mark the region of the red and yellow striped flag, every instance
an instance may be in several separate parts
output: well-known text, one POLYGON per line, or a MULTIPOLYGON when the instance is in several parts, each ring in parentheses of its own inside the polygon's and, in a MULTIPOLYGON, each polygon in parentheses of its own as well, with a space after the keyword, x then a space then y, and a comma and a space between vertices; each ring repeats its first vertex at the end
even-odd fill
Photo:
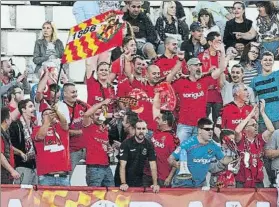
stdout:
POLYGON ((123 38, 123 30, 126 25, 122 20, 123 12, 121 11, 110 10, 110 11, 104 13, 91 18, 75 26, 70 29, 68 42, 65 48, 64 53, 62 59, 62 64, 73 62, 79 60, 88 58, 101 53, 110 49, 114 47, 121 46, 123 38))

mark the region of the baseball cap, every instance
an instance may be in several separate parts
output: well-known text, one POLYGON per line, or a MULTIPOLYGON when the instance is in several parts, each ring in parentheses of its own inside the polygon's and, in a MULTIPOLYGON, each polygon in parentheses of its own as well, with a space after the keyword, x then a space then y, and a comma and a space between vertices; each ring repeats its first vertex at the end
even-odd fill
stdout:
POLYGON ((204 63, 200 62, 201 61, 197 58, 192 58, 188 60, 187 64, 188 66, 193 65, 201 64, 201 65, 204 63))
POLYGON ((198 22, 193 22, 190 26, 190 30, 193 32, 198 31, 196 30, 201 30, 202 28, 200 23, 198 22))

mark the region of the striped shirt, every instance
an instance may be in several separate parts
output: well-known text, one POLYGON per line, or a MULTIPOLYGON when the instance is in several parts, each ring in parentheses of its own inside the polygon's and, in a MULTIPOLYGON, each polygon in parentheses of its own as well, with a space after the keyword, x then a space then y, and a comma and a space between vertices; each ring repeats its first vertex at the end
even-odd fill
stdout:
POLYGON ((254 77, 258 76, 259 75, 257 70, 254 66, 253 69, 249 69, 245 68, 244 71, 244 75, 243 80, 244 84, 249 85, 254 77))

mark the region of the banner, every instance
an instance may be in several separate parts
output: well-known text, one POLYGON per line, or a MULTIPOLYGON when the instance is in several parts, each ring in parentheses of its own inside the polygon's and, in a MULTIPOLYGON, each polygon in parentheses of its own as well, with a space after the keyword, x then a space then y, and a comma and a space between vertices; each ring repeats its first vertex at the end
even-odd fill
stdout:
POLYGON ((276 189, 223 189, 219 192, 215 189, 207 191, 202 191, 199 189, 161 189, 160 193, 156 194, 152 193, 151 188, 143 192, 143 188, 132 188, 127 191, 129 192, 123 192, 116 188, 107 189, 103 188, 79 187, 60 187, 38 186, 38 189, 24 189, 14 185, 1 185, 1 207, 47 207, 51 206, 64 207, 83 207, 87 206, 92 207, 277 207, 277 193, 276 189))
POLYGON ((101 53, 110 49, 114 47, 121 46, 123 38, 123 30, 126 24, 122 21, 123 11, 118 11, 110 10, 110 11, 103 13, 85 21, 75 26, 70 29, 68 42, 65 48, 62 58, 61 63, 68 63, 79 60, 88 58, 101 53))

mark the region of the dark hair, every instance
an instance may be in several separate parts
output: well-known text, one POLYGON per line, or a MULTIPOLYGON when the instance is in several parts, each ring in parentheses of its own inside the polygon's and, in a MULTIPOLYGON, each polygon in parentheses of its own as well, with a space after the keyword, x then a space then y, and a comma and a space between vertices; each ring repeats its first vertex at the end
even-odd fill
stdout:
MULTIPOLYGON (((266 13, 269 17, 276 13, 278 13, 278 11, 275 7, 273 2, 269 1, 258 1, 256 4, 257 7, 264 7, 266 12, 266 13)), ((258 15, 258 17, 257 20, 259 17, 258 15)))
POLYGON ((207 41, 211 41, 212 42, 215 38, 216 37, 222 36, 220 34, 220 33, 213 31, 209 33, 208 34, 206 38, 207 41))
POLYGON ((146 121, 142 120, 143 119, 138 119, 135 125, 135 127, 137 123, 146 123, 146 125, 147 125, 146 121))
POLYGON ((123 39, 122 43, 122 47, 126 46, 131 40, 134 40, 136 43, 136 39, 132 36, 125 36, 123 39))
POLYGON ((28 103, 31 102, 33 103, 31 99, 24 99, 26 100, 21 100, 18 104, 18 109, 21 115, 23 114, 23 109, 26 109, 28 103))
POLYGON ((216 25, 216 24, 213 17, 212 13, 207 9, 201 9, 199 13, 198 14, 198 21, 201 22, 200 17, 204 15, 208 15, 209 17, 208 28, 210 28, 216 25))
MULTIPOLYGON (((60 91, 61 88, 58 84, 54 83, 49 85, 49 90, 53 92, 57 92, 60 91)), ((65 85, 65 84, 64 83, 64 85, 65 85)))
POLYGON ((198 121, 197 127, 201 129, 202 128, 206 125, 213 125, 213 122, 208 118, 200 118, 198 121))
POLYGON ((127 121, 134 129, 136 125, 136 124, 139 120, 138 114, 130 110, 128 110, 125 115, 127 116, 127 121))
POLYGON ((10 118, 10 109, 7 107, 2 107, 1 110, 1 124, 6 120, 10 118))
POLYGON ((136 56, 133 56, 132 62, 134 65, 137 59, 144 60, 145 60, 142 56, 138 55, 134 55, 136 56))
POLYGON ((240 64, 234 64, 231 69, 232 71, 232 68, 240 68, 242 72, 243 73, 244 73, 244 69, 242 65, 240 64))
POLYGON ((8 89, 7 93, 7 97, 9 102, 11 101, 12 95, 15 95, 16 90, 14 89, 21 88, 19 89, 23 90, 20 86, 16 85, 14 86, 12 86, 12 87, 8 89))
POLYGON ((165 121, 167 121, 168 126, 171 127, 173 126, 175 119, 173 113, 170 111, 162 110, 161 112, 162 116, 162 120, 165 121))
POLYGON ((220 134, 220 138, 221 144, 223 144, 223 140, 225 136, 235 135, 235 131, 228 129, 222 129, 220 134))
POLYGON ((45 112, 50 110, 51 112, 51 108, 47 108, 43 110, 41 114, 41 117, 43 117, 43 115, 45 112))
POLYGON ((244 3, 240 1, 236 1, 235 3, 234 1, 233 8, 236 4, 240 4, 243 10, 244 10, 243 17, 244 21, 246 18, 245 9, 246 7, 244 3))
MULTIPOLYGON (((251 42, 249 43, 245 46, 240 59, 239 63, 245 67, 246 64, 250 63, 249 57, 248 54, 252 47, 256 47, 259 51, 260 54, 260 48, 254 45, 253 46, 251 42)), ((260 55, 258 53, 258 58, 256 59, 258 59, 260 55)))
POLYGON ((274 58, 273 52, 272 54, 270 51, 266 51, 262 54, 262 58, 265 56, 272 56, 274 58))
POLYGON ((100 67, 104 65, 109 67, 109 69, 111 65, 109 64, 111 63, 104 62, 100 62, 97 67, 96 71, 98 71, 100 67))

